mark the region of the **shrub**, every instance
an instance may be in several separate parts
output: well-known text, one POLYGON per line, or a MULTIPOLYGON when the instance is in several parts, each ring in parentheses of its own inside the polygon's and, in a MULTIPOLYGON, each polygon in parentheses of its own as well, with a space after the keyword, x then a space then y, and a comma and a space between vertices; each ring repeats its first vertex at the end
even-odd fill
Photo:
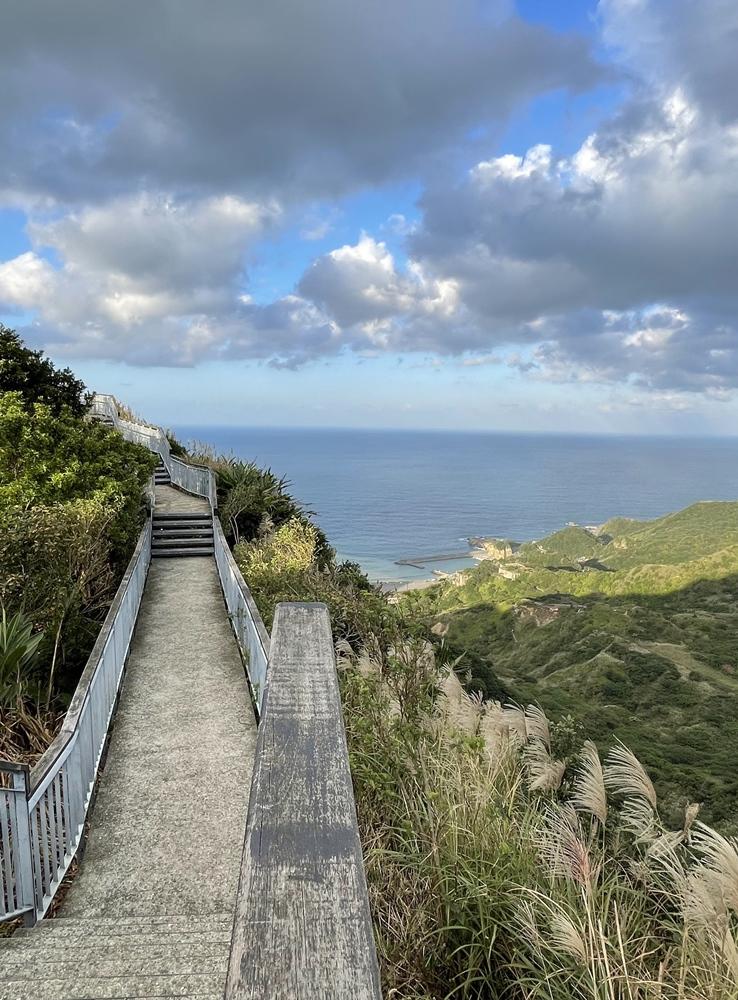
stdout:
POLYGON ((120 505, 109 499, 93 498, 58 504, 0 509, 0 598, 5 606, 16 611, 23 609, 44 635, 39 653, 36 689, 42 688, 47 707, 55 693, 70 692, 74 686, 113 594, 118 577, 112 565, 112 529, 120 516, 120 505))
POLYGON ((32 623, 21 611, 9 616, 3 605, 0 621, 0 709, 13 708, 21 702, 27 689, 29 673, 37 654, 39 645, 43 637, 43 633, 34 633, 32 623))
POLYGON ((81 498, 94 498, 115 508, 117 516, 109 525, 112 559, 118 566, 125 565, 140 529, 143 506, 143 490, 156 464, 156 458, 147 449, 123 440, 115 431, 96 422, 83 421, 65 409, 57 415, 45 404, 37 403, 27 410, 19 393, 0 394, 0 508, 5 509, 62 503, 81 498))

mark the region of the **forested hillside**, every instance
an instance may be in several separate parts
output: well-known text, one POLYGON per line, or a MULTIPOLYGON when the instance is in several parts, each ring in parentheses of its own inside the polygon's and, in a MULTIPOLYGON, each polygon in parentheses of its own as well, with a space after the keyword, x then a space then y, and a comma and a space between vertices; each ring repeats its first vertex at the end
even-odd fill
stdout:
POLYGON ((668 808, 675 816, 686 801, 703 802, 703 815, 732 829, 738 829, 738 783, 734 750, 738 737, 738 503, 704 502, 647 523, 617 518, 595 529, 569 526, 545 539, 506 549, 506 558, 485 560, 457 586, 448 583, 405 597, 405 603, 430 624, 442 622, 450 645, 466 654, 458 669, 467 672, 472 688, 499 684, 514 700, 539 702, 555 718, 572 715, 583 736, 594 739, 602 749, 617 737, 631 746, 649 768, 668 808))

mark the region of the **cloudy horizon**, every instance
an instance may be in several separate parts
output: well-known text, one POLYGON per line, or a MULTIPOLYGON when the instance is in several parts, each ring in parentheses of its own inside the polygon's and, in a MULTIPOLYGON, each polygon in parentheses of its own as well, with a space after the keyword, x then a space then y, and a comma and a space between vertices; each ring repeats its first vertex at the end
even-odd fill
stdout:
POLYGON ((311 6, 284 0, 258 5, 222 0, 206 13, 196 0, 154 0, 139 12, 85 0, 13 2, 0 11, 0 135, 0 320, 101 391, 112 391, 146 415, 166 423, 258 424, 652 433, 733 434, 738 413, 738 63, 738 8, 727 0, 575 0, 561 9, 542 0, 381 0, 370 6, 319 0, 311 6))

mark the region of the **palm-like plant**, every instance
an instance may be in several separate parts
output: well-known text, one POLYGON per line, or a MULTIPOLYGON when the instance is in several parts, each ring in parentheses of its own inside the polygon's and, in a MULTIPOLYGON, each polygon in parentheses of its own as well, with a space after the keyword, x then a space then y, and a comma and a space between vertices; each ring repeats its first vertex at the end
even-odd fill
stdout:
POLYGON ((21 701, 26 685, 29 672, 35 660, 39 646, 43 637, 43 633, 34 633, 31 621, 21 611, 9 616, 4 606, 0 619, 0 707, 9 708, 21 701))

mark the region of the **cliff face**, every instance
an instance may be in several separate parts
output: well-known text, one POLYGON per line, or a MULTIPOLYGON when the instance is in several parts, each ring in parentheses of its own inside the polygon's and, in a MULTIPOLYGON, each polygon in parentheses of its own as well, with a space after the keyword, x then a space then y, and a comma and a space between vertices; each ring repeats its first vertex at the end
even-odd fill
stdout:
POLYGON ((486 559, 502 561, 511 558, 514 552, 514 543, 508 540, 492 538, 480 539, 480 546, 484 554, 481 558, 486 559))

